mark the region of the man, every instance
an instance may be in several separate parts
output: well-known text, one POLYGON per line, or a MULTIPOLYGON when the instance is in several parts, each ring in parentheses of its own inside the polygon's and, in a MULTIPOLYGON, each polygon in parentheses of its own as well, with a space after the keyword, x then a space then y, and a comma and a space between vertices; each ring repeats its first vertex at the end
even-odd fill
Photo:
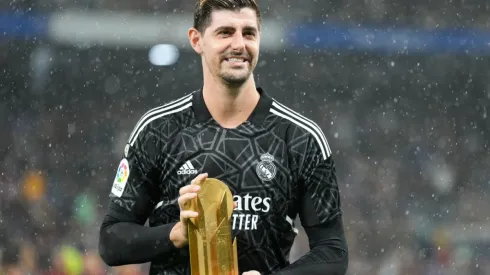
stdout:
POLYGON ((163 106, 149 111, 140 119, 130 136, 112 188, 109 209, 100 231, 100 255, 108 265, 118 265, 151 262, 151 274, 190 274, 189 253, 187 243, 187 219, 199 215, 182 206, 199 192, 198 183, 208 177, 218 178, 228 185, 233 194, 235 207, 232 219, 233 232, 237 239, 239 269, 242 274, 346 274, 348 259, 340 206, 340 198, 331 151, 322 131, 315 123, 293 111, 271 98, 260 88, 256 87, 252 73, 258 61, 261 23, 259 8, 254 0, 204 0, 196 5, 193 28, 188 33, 191 46, 201 56, 203 72, 203 85, 201 89, 163 106), (288 256, 297 231, 293 222, 298 213, 309 238, 311 250, 296 262, 289 263, 288 256), (149 218, 149 228, 143 225, 149 218))

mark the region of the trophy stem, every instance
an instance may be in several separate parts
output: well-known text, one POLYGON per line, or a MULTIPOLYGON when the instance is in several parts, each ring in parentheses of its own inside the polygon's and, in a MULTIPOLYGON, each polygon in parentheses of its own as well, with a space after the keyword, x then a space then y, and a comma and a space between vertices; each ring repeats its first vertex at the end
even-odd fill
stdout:
POLYGON ((231 192, 227 186, 219 180, 209 178, 201 184, 201 190, 192 204, 191 209, 199 213, 198 219, 191 219, 188 228, 191 271, 191 275, 238 275, 238 264, 236 239, 232 241, 231 217, 233 210, 233 200, 231 192))

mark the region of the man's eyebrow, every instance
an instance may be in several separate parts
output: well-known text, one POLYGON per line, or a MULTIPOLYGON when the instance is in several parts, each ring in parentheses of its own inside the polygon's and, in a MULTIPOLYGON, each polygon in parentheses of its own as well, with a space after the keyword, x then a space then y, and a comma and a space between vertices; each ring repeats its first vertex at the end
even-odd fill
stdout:
POLYGON ((244 27, 244 30, 247 31, 251 31, 256 33, 257 31, 258 33, 258 29, 256 27, 250 26, 246 26, 248 27, 244 27))
MULTIPOLYGON (((233 31, 237 28, 234 27, 228 26, 220 26, 214 30, 215 33, 221 31, 233 31)), ((247 26, 243 28, 245 32, 246 31, 250 31, 256 33, 258 32, 258 29, 256 27, 252 26, 247 26)))
POLYGON ((225 30, 232 30, 236 29, 230 26, 221 26, 217 28, 213 31, 216 32, 217 32, 225 30))

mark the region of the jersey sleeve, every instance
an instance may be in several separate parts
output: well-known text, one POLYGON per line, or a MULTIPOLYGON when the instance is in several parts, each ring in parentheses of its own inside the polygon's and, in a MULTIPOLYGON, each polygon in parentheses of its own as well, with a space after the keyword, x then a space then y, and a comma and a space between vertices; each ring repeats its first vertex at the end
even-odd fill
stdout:
POLYGON ((301 196, 300 209, 299 214, 303 226, 314 226, 326 223, 334 219, 341 214, 341 207, 339 190, 337 181, 334 161, 328 144, 324 136, 320 143, 318 138, 311 137, 308 141, 303 162, 303 167, 300 173, 300 186, 302 191, 301 196))
POLYGON ((129 140, 124 150, 124 154, 118 166, 109 197, 112 204, 116 204, 118 209, 121 209, 124 215, 129 216, 138 220, 143 224, 156 204, 158 199, 155 195, 158 188, 157 182, 158 176, 158 169, 157 165, 156 152, 158 152, 156 139, 152 136, 151 131, 146 127, 136 136, 129 140))

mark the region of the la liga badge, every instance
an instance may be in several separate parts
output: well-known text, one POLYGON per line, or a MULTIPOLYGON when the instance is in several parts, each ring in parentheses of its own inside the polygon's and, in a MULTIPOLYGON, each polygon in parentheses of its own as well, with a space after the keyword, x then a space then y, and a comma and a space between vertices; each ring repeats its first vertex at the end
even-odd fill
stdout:
POLYGON ((119 165, 117 170, 116 177, 115 177, 112 189, 112 193, 118 197, 121 197, 123 193, 126 184, 129 177, 129 164, 126 158, 122 159, 119 165))

